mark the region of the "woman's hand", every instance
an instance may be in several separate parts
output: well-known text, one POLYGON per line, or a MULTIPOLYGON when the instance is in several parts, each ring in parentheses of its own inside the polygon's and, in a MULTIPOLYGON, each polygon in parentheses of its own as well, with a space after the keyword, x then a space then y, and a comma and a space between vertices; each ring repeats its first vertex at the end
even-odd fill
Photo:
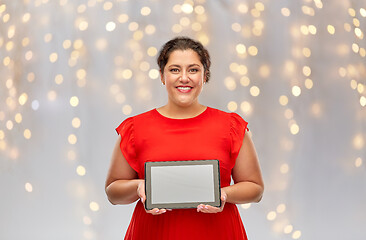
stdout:
MULTIPOLYGON (((139 197, 141 202, 142 202, 144 206, 145 208, 145 203, 146 199, 145 189, 144 180, 141 180, 139 184, 138 183, 137 194, 139 197)), ((151 210, 146 210, 146 207, 145 210, 145 211, 153 215, 159 215, 164 213, 168 210, 166 209, 161 209, 155 208, 151 210)), ((170 211, 171 211, 171 209, 167 209, 170 211)))
POLYGON ((197 212, 208 213, 218 213, 223 211, 225 203, 226 203, 227 196, 226 192, 222 189, 221 190, 221 199, 222 203, 220 208, 215 207, 208 205, 201 204, 197 206, 197 212))

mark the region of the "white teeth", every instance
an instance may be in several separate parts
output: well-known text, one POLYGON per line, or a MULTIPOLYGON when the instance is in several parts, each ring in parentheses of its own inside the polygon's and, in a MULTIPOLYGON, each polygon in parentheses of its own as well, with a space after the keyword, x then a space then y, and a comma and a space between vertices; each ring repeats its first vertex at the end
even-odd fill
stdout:
POLYGON ((192 88, 188 87, 178 87, 178 89, 184 90, 188 90, 192 88))

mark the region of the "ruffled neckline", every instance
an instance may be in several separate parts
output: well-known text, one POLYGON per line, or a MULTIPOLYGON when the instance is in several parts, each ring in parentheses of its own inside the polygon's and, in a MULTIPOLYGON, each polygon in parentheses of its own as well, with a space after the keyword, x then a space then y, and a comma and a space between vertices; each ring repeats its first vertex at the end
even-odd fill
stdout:
POLYGON ((211 107, 206 107, 206 109, 202 112, 196 116, 189 118, 178 119, 174 118, 167 117, 158 112, 157 108, 153 109, 154 114, 158 116, 163 119, 167 120, 168 121, 190 121, 199 119, 205 116, 209 110, 210 108, 211 107))

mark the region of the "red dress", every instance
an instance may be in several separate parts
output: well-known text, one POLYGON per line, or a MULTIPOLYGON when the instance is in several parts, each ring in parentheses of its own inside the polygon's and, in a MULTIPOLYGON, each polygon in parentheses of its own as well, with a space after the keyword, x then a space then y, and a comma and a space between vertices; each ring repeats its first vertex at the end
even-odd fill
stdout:
MULTIPOLYGON (((191 160, 218 159, 220 163, 220 173, 221 187, 230 186, 231 172, 242 144, 247 124, 237 113, 228 113, 208 107, 205 111, 196 117, 185 119, 172 119, 163 116, 155 109, 127 119, 120 124, 116 130, 121 136, 121 151, 131 167, 137 172, 140 179, 144 179, 144 162, 149 161, 168 161, 191 160)), ((142 203, 138 201, 134 210, 131 221, 126 233, 125 239, 132 240, 187 240, 223 239, 228 240, 247 239, 244 227, 237 208, 235 204, 226 203, 222 212, 213 214, 199 213, 194 209, 176 209, 157 216, 146 213, 142 203)))

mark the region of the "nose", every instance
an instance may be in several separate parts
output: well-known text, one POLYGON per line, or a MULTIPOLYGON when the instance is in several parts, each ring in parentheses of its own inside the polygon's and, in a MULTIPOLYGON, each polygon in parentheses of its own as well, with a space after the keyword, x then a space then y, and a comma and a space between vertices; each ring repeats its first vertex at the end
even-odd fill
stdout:
POLYGON ((189 80, 188 73, 186 71, 182 71, 182 76, 181 74, 180 81, 183 83, 187 83, 189 80))

